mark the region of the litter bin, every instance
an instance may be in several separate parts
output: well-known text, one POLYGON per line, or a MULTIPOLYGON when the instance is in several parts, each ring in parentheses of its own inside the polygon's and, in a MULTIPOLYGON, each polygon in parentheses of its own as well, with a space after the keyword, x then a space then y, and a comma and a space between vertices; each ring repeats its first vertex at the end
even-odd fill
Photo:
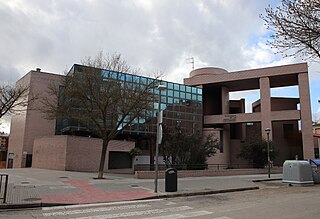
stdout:
POLYGON ((177 170, 173 168, 168 168, 165 172, 165 192, 176 192, 177 190, 177 170))
POLYGON ((319 184, 320 182, 320 159, 310 159, 310 163, 312 171, 312 175, 313 177, 314 183, 319 184))

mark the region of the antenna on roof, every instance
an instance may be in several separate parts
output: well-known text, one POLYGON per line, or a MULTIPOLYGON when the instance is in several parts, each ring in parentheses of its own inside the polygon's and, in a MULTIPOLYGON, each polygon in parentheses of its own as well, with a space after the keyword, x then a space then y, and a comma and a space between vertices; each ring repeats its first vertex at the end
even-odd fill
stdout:
POLYGON ((189 58, 185 59, 189 62, 186 63, 191 64, 192 64, 192 70, 194 70, 194 57, 189 58))

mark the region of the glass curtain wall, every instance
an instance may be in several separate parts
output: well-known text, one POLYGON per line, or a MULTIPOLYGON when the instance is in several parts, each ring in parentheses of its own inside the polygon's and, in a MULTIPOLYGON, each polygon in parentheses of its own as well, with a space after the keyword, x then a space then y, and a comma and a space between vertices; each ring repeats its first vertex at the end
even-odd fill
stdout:
MULTIPOLYGON (((161 91, 161 105, 162 106, 158 106, 159 90, 155 88, 151 91, 155 95, 153 99, 152 110, 144 112, 142 116, 133 120, 131 124, 121 131, 124 134, 141 135, 139 134, 149 135, 156 135, 156 116, 159 107, 164 111, 163 125, 170 129, 178 127, 187 131, 188 132, 192 132, 202 129, 202 90, 201 88, 186 86, 181 84, 164 81, 158 81, 167 88, 161 91)), ((102 69, 96 69, 102 74, 104 79, 111 79, 118 80, 122 83, 126 83, 125 87, 144 86, 151 83, 154 79, 142 76, 118 72, 112 72, 102 69)), ((78 127, 76 121, 70 121, 66 119, 61 120, 57 119, 56 134, 69 134, 72 132, 79 130, 89 130, 85 127, 78 127)), ((75 65, 71 69, 68 74, 73 74, 79 72, 83 72, 87 66, 75 65)), ((89 135, 85 132, 82 132, 78 135, 89 135)))

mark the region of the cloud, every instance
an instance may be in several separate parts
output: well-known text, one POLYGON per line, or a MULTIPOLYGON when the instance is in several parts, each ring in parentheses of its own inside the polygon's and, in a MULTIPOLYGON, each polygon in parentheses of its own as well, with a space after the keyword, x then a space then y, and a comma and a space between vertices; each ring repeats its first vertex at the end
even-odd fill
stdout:
POLYGON ((15 67, 11 66, 2 66, 0 63, 0 71, 1 79, 0 83, 11 84, 15 83, 20 77, 20 75, 18 71, 15 67))
POLYGON ((175 0, 134 0, 130 1, 120 0, 116 1, 110 0, 101 1, 97 0, 50 0, 46 1, 40 0, 11 0, 0 2, 0 58, 1 62, 0 69, 1 80, 8 81, 14 81, 31 70, 40 67, 43 71, 61 73, 86 56, 94 56, 101 50, 110 53, 119 52, 133 66, 141 69, 141 74, 150 75, 154 72, 163 72, 166 80, 182 83, 184 78, 188 76, 193 67, 186 59, 193 56, 195 68, 210 66, 220 67, 230 71, 291 63, 297 61, 292 59, 284 59, 274 55, 274 51, 265 45, 269 33, 265 28, 263 22, 259 17, 269 3, 278 5, 279 1, 233 0, 213 0, 209 1, 175 0))

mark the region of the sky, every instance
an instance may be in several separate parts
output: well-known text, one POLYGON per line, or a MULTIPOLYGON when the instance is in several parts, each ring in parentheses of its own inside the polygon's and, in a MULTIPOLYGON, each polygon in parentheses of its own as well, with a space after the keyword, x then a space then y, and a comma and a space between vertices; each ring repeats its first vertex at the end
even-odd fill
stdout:
MULTIPOLYGON (((269 4, 273 6, 279 5, 281 0, 143 0, 11 0, 0 0, 0 83, 13 83, 28 72, 40 67, 42 71, 62 74, 86 56, 95 56, 100 50, 110 54, 120 53, 132 67, 139 68, 141 75, 151 75, 157 72, 163 72, 165 80, 183 83, 183 78, 187 78, 193 66, 187 59, 193 57, 195 68, 212 66, 234 71, 302 62, 305 60, 290 58, 283 58, 275 53, 266 43, 272 33, 266 29, 263 20, 259 18, 259 14, 264 14, 264 10, 269 4)), ((320 119, 320 91, 320 64, 309 62, 309 74, 312 110, 314 120, 320 119)), ((248 110, 251 103, 259 98, 258 90, 238 93, 234 93, 230 96, 234 99, 242 97, 246 98, 248 110)), ((295 87, 286 89, 272 89, 272 96, 282 95, 292 97, 298 97, 298 91, 295 87)), ((9 132, 9 125, 10 117, 6 116, 1 122, 0 131, 9 132)))

